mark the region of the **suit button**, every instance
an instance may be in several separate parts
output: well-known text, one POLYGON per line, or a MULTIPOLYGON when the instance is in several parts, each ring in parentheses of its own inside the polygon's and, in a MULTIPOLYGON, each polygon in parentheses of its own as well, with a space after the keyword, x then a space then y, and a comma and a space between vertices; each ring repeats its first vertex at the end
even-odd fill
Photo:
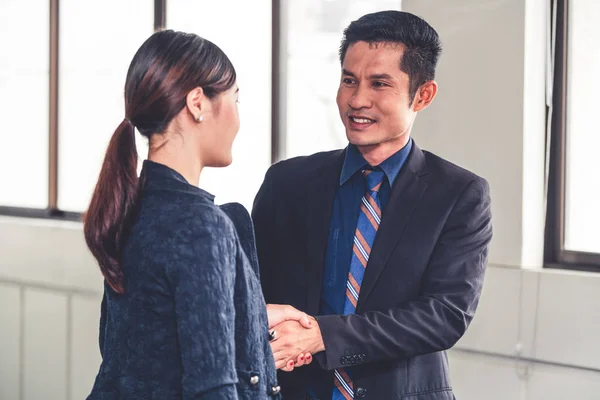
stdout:
POLYGON ((258 384, 259 382, 259 376, 258 376, 254 375, 256 376, 251 376, 250 380, 250 384, 253 385, 253 386, 258 384))
POLYGON ((357 397, 361 397, 361 398, 366 396, 367 390, 365 388, 359 387, 358 387, 355 392, 357 396, 357 397))
POLYGON ((274 386, 273 388, 272 386, 270 393, 268 393, 272 396, 274 396, 280 393, 281 389, 281 387, 279 386, 274 386))

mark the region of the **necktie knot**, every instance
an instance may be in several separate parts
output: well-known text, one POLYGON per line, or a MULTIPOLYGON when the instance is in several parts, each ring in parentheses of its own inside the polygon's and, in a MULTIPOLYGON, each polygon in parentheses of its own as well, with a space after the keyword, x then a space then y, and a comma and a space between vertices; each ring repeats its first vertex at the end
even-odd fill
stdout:
POLYGON ((363 170, 362 172, 367 187, 370 192, 378 192, 381 186, 383 179, 384 175, 383 171, 371 170, 363 170))

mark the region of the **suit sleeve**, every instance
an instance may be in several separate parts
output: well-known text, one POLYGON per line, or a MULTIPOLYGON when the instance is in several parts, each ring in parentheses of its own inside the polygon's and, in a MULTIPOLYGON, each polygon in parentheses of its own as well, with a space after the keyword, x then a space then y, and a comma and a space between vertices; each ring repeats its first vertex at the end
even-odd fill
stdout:
POLYGON ((317 317, 326 349, 317 359, 325 369, 332 369, 362 364, 373 362, 397 360, 448 349, 458 341, 466 330, 475 313, 483 283, 489 243, 492 235, 489 187, 484 179, 472 181, 466 186, 448 217, 430 259, 423 279, 420 297, 399 307, 383 311, 371 311, 354 315, 331 315, 317 317))
POLYGON ((238 400, 236 385, 238 380, 235 365, 235 318, 234 297, 236 248, 233 230, 223 216, 217 216, 217 225, 200 220, 183 222, 173 236, 173 252, 167 274, 175 299, 176 322, 183 369, 182 385, 183 399, 200 399, 204 400, 221 399, 238 400))
POLYGON ((272 167, 267 172, 264 180, 255 198, 252 211, 252 216, 257 244, 258 258, 260 261, 260 277, 263 293, 266 303, 270 302, 272 298, 270 288, 274 287, 272 284, 273 276, 272 272, 276 261, 275 258, 277 245, 275 231, 275 209, 274 205, 272 167))

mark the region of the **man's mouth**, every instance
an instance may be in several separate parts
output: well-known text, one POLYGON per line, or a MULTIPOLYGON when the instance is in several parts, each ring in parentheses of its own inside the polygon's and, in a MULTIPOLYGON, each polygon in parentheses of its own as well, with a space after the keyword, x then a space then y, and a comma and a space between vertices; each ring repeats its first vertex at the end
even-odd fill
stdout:
POLYGON ((352 125, 358 127, 365 127, 373 124, 377 121, 375 120, 364 116, 354 115, 350 115, 348 118, 352 125))

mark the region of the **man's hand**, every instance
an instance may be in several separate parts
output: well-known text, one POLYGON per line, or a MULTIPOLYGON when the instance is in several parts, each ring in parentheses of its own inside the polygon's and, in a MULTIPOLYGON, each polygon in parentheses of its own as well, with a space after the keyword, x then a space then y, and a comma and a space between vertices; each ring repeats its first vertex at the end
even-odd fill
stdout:
POLYGON ((312 328, 312 323, 308 315, 300 311, 289 305, 266 304, 268 319, 269 330, 270 329, 286 321, 296 321, 300 323, 304 328, 312 328))
POLYGON ((308 330, 295 321, 285 321, 274 327, 276 332, 275 339, 271 342, 272 352, 275 359, 276 368, 291 371, 294 366, 299 366, 310 363, 312 357, 304 357, 304 364, 301 363, 300 357, 308 353, 308 356, 325 350, 325 348, 317 321, 313 317, 309 317, 313 328, 308 330))

